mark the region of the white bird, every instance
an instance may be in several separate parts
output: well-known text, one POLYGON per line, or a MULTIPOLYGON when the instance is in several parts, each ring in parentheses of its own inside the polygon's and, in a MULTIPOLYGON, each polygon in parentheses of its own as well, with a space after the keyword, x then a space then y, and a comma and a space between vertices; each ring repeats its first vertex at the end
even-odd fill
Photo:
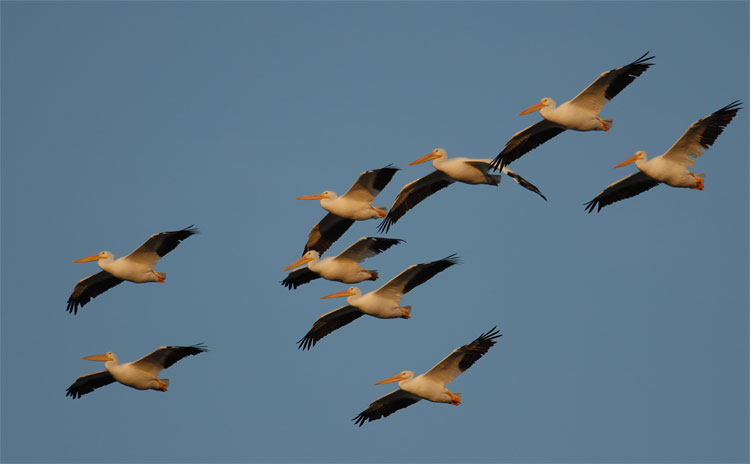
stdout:
POLYGON ((169 384, 169 379, 161 379, 157 378, 161 370, 166 369, 186 356, 195 355, 208 350, 203 344, 189 346, 164 346, 137 360, 129 363, 120 364, 117 356, 111 352, 83 357, 82 359, 105 362, 105 371, 100 371, 80 376, 67 390, 66 395, 76 399, 101 387, 116 381, 124 385, 141 390, 150 390, 167 391, 169 384))
POLYGON ((295 197, 299 200, 320 200, 320 205, 329 212, 319 223, 314 226, 310 233, 304 249, 303 254, 310 250, 315 250, 321 254, 325 251, 357 220, 363 220, 386 217, 386 207, 372 207, 373 200, 388 183, 398 169, 390 165, 380 169, 368 171, 361 173, 357 181, 341 197, 331 191, 325 191, 319 194, 295 197))
POLYGON ((367 280, 377 280, 379 273, 375 270, 366 270, 359 264, 365 259, 376 255, 386 250, 392 246, 404 242, 400 239, 396 239, 372 237, 363 237, 336 256, 321 258, 319 253, 314 250, 307 251, 303 256, 286 267, 284 271, 304 265, 306 266, 292 272, 281 282, 283 286, 292 289, 321 277, 328 280, 337 281, 345 283, 357 283, 367 280))
MULTIPOLYGON (((468 184, 485 184, 498 186, 501 179, 501 174, 489 174, 491 159, 473 159, 462 157, 448 158, 447 152, 442 148, 436 148, 431 152, 408 164, 415 165, 432 160, 435 171, 404 186, 399 193, 390 210, 378 227, 379 232, 385 232, 407 212, 429 196, 438 191, 457 181, 468 184)), ((546 200, 545 196, 540 192, 538 188, 505 166, 501 171, 508 175, 523 187, 536 193, 546 200)))
POLYGON ((607 131, 612 127, 613 119, 601 119, 599 114, 603 106, 650 67, 654 63, 646 63, 655 56, 647 57, 648 51, 630 64, 603 73, 592 83, 571 100, 557 106, 554 100, 547 97, 543 98, 537 103, 522 111, 519 116, 539 110, 543 120, 513 135, 502 150, 492 162, 492 167, 496 169, 504 167, 533 149, 567 129, 582 131, 602 130, 607 131))
POLYGON ((461 404, 461 394, 450 392, 445 385, 450 383, 459 375, 470 367, 490 349, 502 335, 494 326, 490 331, 481 335, 473 341, 456 349, 445 358, 425 373, 415 377, 413 371, 403 371, 398 374, 375 383, 375 385, 398 382, 399 389, 377 399, 365 410, 352 420, 361 427, 366 421, 372 421, 388 416, 398 410, 404 408, 424 399, 435 402, 457 405, 461 404))
POLYGON ((452 255, 440 260, 412 265, 378 289, 363 295, 359 288, 353 287, 320 298, 323 299, 341 297, 347 297, 348 305, 320 316, 304 337, 298 341, 298 348, 305 350, 312 348, 322 338, 365 314, 384 319, 393 318, 410 318, 411 306, 400 306, 401 297, 417 286, 425 282, 443 270, 459 262, 457 255, 452 255))
POLYGON ((77 263, 96 261, 103 271, 85 278, 78 282, 67 302, 67 311, 76 314, 79 306, 82 307, 95 297, 125 280, 137 283, 156 282, 165 283, 166 273, 154 271, 154 267, 158 260, 174 249, 181 241, 198 232, 192 225, 182 230, 158 233, 153 235, 139 247, 128 255, 115 260, 112 252, 106 251, 73 261, 77 263))
POLYGON ((604 207, 617 201, 632 197, 663 183, 674 187, 689 188, 699 190, 704 188, 703 174, 691 173, 688 168, 694 164, 694 159, 702 155, 715 141, 741 108, 738 100, 693 123, 682 136, 663 154, 649 160, 645 151, 639 150, 630 158, 614 166, 618 168, 634 162, 639 171, 610 185, 596 197, 585 205, 589 214, 596 208, 598 212, 604 207))

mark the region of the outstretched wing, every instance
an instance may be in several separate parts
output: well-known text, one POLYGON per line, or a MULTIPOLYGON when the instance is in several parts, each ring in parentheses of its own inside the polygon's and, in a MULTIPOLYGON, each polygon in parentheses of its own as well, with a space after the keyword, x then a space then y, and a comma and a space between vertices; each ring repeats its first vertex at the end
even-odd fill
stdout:
POLYGON ((303 254, 310 250, 318 251, 319 254, 323 254, 331 245, 343 235, 354 222, 354 220, 339 216, 332 213, 327 213, 321 221, 314 226, 310 232, 304 249, 303 254))
POLYGON ((399 169, 389 165, 380 169, 368 171, 361 173, 357 181, 351 186, 349 190, 342 195, 357 201, 361 201, 371 203, 374 199, 390 181, 395 173, 399 169))
POLYGON ((393 246, 403 242, 405 240, 376 237, 363 237, 349 247, 341 253, 334 259, 345 259, 360 262, 367 258, 375 256, 393 246))
POLYGON ((553 122, 542 119, 542 120, 513 135, 502 150, 493 160, 490 165, 494 169, 501 169, 540 145, 566 130, 566 128, 553 122))
POLYGON ((536 186, 531 183, 524 178, 513 171, 506 167, 503 167, 501 171, 511 177, 514 181, 523 187, 537 194, 541 197, 547 202, 547 199, 536 186))
POLYGON ((305 284, 313 280, 320 278, 320 275, 311 271, 308 267, 303 267, 303 268, 290 272, 286 278, 280 283, 285 287, 289 289, 295 289, 301 285, 305 284))
POLYGON ((734 101, 728 105, 705 117, 693 123, 687 130, 662 156, 671 160, 679 163, 686 167, 691 167, 694 163, 694 159, 700 156, 711 146, 740 109, 741 101, 734 101))
POLYGON ((363 315, 364 313, 354 306, 349 305, 337 309, 323 315, 318 318, 311 329, 307 333, 304 337, 297 342, 299 349, 308 350, 314 346, 321 339, 332 332, 348 324, 363 315))
POLYGON ((453 179, 441 171, 436 170, 431 173, 404 186, 401 190, 386 216, 378 227, 378 231, 382 233, 387 233, 390 227, 400 219, 404 214, 429 196, 453 183, 453 179))
POLYGON ((497 326, 479 336, 476 340, 463 346, 458 347, 441 361, 433 366, 430 370, 424 373, 424 377, 428 377, 443 383, 450 383, 464 371, 469 368, 480 358, 485 355, 495 343, 495 339, 499 338, 503 336, 497 328, 497 326))
POLYGON ((409 267, 378 289, 372 292, 384 297, 399 301, 402 295, 407 293, 412 289, 428 280, 449 267, 460 262, 458 256, 454 254, 440 260, 413 265, 409 267))
POLYGON ((570 101, 570 104, 599 113, 603 106, 650 67, 654 64, 647 62, 655 57, 653 56, 647 57, 648 52, 629 64, 603 73, 593 82, 570 101))
POLYGON ((352 420, 361 427, 366 421, 370 422, 381 418, 386 417, 400 409, 407 407, 419 401, 421 398, 411 393, 399 389, 379 398, 369 405, 367 409, 362 412, 352 420))
POLYGON ((598 213, 604 207, 615 202, 635 196, 652 188, 660 183, 647 175, 641 171, 637 172, 610 185, 592 200, 585 204, 586 210, 590 213, 596 208, 598 213))
POLYGON ((153 268, 158 260, 177 247, 181 243, 179 242, 199 232, 192 225, 181 230, 158 233, 153 235, 134 251, 125 257, 126 259, 141 263, 153 268))
POLYGON ((78 282, 69 298, 67 302, 67 311, 77 315, 78 308, 85 306, 91 299, 124 281, 103 270, 98 273, 85 278, 78 282))
POLYGON ((105 370, 92 373, 81 376, 70 386, 66 389, 66 397, 69 396, 75 399, 79 398, 84 395, 94 391, 96 389, 114 382, 115 380, 109 372, 105 370))
POLYGON ((162 370, 167 368, 185 357, 198 354, 208 350, 202 343, 190 346, 165 346, 161 347, 149 354, 131 363, 131 365, 145 371, 150 372, 155 376, 162 370))

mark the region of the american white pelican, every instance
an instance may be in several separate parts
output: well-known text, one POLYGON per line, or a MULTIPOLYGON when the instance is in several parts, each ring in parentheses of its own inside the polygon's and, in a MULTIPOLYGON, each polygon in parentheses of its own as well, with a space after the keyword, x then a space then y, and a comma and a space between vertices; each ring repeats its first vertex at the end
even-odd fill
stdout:
POLYGON ((175 248, 181 241, 198 232, 192 225, 182 230, 158 233, 153 235, 139 247, 128 255, 115 260, 112 252, 106 251, 73 261, 77 263, 96 261, 103 271, 85 278, 78 282, 67 302, 67 311, 76 314, 79 306, 83 307, 92 299, 125 280, 137 283, 154 282, 164 283, 167 274, 153 270, 157 261, 175 248))
POLYGON ((365 259, 376 255, 386 250, 392 246, 404 242, 400 239, 396 239, 372 237, 363 237, 335 257, 320 258, 320 254, 314 250, 307 251, 302 257, 286 267, 284 271, 305 265, 304 268, 293 271, 280 283, 291 290, 320 277, 325 279, 347 283, 357 283, 367 280, 375 280, 379 277, 377 270, 365 270, 359 263, 365 259))
POLYGON ((494 326, 490 331, 481 335, 473 341, 456 349, 445 358, 425 373, 414 378, 414 371, 403 371, 398 374, 375 383, 375 385, 398 382, 399 389, 377 399, 365 410, 352 420, 361 427, 366 421, 372 421, 385 417, 422 399, 440 403, 461 404, 461 393, 451 393, 445 385, 450 383, 459 375, 470 367, 490 349, 502 335, 494 326))
POLYGON ((165 369, 185 357, 207 351, 205 345, 199 344, 191 346, 164 346, 137 360, 129 363, 120 364, 116 355, 112 352, 84 357, 82 359, 105 362, 105 371, 100 371, 80 376, 67 390, 66 396, 76 399, 101 387, 116 381, 124 385, 141 390, 151 389, 166 392, 169 385, 169 379, 161 379, 157 378, 161 370, 165 369))
POLYGON ((329 212, 319 223, 314 226, 310 233, 304 249, 303 254, 310 250, 314 250, 321 254, 325 251, 352 225, 355 220, 362 220, 385 217, 387 211, 385 207, 372 207, 373 200, 388 183, 398 169, 390 165, 380 169, 368 171, 361 173, 357 181, 343 195, 337 196, 333 191, 325 191, 320 194, 296 197, 299 200, 312 200, 319 199, 321 206, 329 212))
MULTIPOLYGON (((469 184, 485 184, 498 186, 502 175, 489 173, 491 159, 472 159, 461 157, 448 158, 447 153, 442 147, 437 149, 408 164, 415 165, 432 160, 435 171, 404 186, 399 193, 390 210, 378 227, 379 232, 385 232, 407 212, 429 196, 456 181, 469 184)), ((505 166, 502 171, 524 187, 536 193, 546 200, 545 196, 540 192, 538 188, 505 166)))
POLYGON ((614 166, 618 168, 634 162, 639 171, 610 185, 596 197, 585 205, 590 214, 596 207, 598 212, 604 207, 617 201, 632 197, 652 188, 660 183, 664 183, 673 187, 690 188, 700 190, 704 189, 703 174, 694 174, 687 169, 694 164, 694 159, 700 156, 711 146, 740 109, 740 102, 736 101, 693 123, 682 136, 664 154, 648 160, 645 151, 639 150, 630 158, 614 166))
POLYGON ((599 114, 603 106, 650 67, 654 63, 646 63, 655 56, 646 57, 649 52, 645 52, 641 57, 629 64, 603 73, 592 83, 571 100, 557 106, 553 99, 546 97, 520 113, 519 116, 538 110, 543 118, 541 121, 513 135, 502 150, 492 162, 492 167, 496 169, 509 164, 523 155, 567 129, 581 131, 602 130, 607 131, 612 127, 613 119, 601 119, 599 114))
POLYGON ((318 318, 313 326, 303 338, 298 341, 298 348, 307 350, 314 346, 321 339, 335 330, 351 322, 365 314, 380 318, 410 318, 411 306, 400 306, 401 297, 417 286, 425 282, 443 270, 459 262, 457 255, 452 255, 440 260, 412 265, 375 291, 363 295, 359 288, 353 287, 320 298, 323 299, 341 297, 347 297, 348 305, 325 314, 318 318))

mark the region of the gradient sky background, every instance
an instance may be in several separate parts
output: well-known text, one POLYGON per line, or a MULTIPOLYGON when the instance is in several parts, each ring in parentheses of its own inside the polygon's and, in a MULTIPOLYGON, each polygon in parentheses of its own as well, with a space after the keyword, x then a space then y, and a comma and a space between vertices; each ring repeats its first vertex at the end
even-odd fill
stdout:
MULTIPOLYGON (((514 3, 6 2, 2 5, 2 460, 74 462, 198 461, 393 462, 748 461, 748 2, 514 3), (605 107, 601 115, 615 120, 610 132, 564 133, 510 166, 548 195, 548 203, 505 178, 499 187, 454 185, 430 198, 403 217, 387 235, 407 241, 366 262, 382 279, 360 285, 371 291, 409 265, 458 253, 463 261, 405 296, 414 309, 412 320, 360 319, 303 353, 296 345, 318 316, 345 303, 317 299, 346 285, 319 280, 291 292, 279 285, 283 268, 299 256, 309 230, 325 213, 316 203, 293 201, 294 196, 347 189, 360 172, 393 163, 402 168, 374 204, 390 206, 401 186, 433 169, 406 164, 440 145, 453 156, 494 157, 511 135, 540 119, 516 114, 546 95, 562 102, 576 95, 602 72, 628 63, 648 50, 656 56, 653 66, 605 107), (611 169, 640 148, 655 156, 666 150, 694 121, 739 98, 745 107, 693 170, 707 173, 704 192, 661 187, 587 215, 582 204, 636 168, 611 169), (450 387, 464 395, 461 407, 422 402, 358 429, 350 420, 393 386, 372 384, 405 369, 424 372, 453 349, 496 325, 505 333, 496 346, 450 387), (151 234, 194 224, 201 229, 156 266, 169 276, 165 285, 124 283, 93 300, 74 317, 64 309, 76 281, 99 270, 95 264, 72 264, 72 260, 107 249, 119 256, 129 253, 151 234), (212 351, 183 360, 164 373, 172 381, 169 392, 137 391, 115 384, 73 401, 64 391, 79 375, 104 367, 79 357, 111 350, 128 362, 162 345, 188 345, 204 341, 212 351)), ((336 254, 361 236, 377 235, 377 221, 356 223, 329 251, 336 254)))

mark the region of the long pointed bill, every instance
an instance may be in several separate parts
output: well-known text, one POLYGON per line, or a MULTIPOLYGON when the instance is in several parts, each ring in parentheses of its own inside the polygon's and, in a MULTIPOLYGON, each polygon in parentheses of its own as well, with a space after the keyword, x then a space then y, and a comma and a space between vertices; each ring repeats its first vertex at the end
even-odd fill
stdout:
POLYGON ((528 114, 541 109, 545 107, 546 105, 540 101, 540 102, 537 103, 529 107, 518 114, 518 116, 528 114))
POLYGON ((298 259, 282 270, 282 271, 286 271, 290 269, 292 269, 305 264, 309 262, 313 261, 314 258, 307 257, 303 257, 299 259, 298 259))
POLYGON ((613 167, 613 168, 617 168, 625 166, 637 160, 638 156, 637 154, 614 166, 613 167))
POLYGON ((374 385, 378 385, 396 382, 402 380, 403 380, 403 376, 400 374, 393 376, 382 380, 375 383, 374 385))
POLYGON ((345 291, 336 292, 319 298, 322 299, 327 299, 331 298, 344 297, 352 296, 355 294, 354 293, 348 290, 343 290, 345 291))
POLYGON ((316 194, 314 195, 309 195, 297 197, 294 199, 299 200, 314 200, 327 198, 322 194, 316 194))
POLYGON ((425 162, 433 160, 438 158, 441 157, 433 152, 432 152, 419 158, 407 164, 410 165, 416 165, 425 162))
POLYGON ((97 354, 99 355, 94 355, 82 357, 82 359, 93 361, 104 361, 104 362, 113 360, 110 357, 105 354, 97 354))
POLYGON ((96 261, 102 258, 99 254, 89 256, 72 261, 75 263, 81 263, 93 261, 96 261))

